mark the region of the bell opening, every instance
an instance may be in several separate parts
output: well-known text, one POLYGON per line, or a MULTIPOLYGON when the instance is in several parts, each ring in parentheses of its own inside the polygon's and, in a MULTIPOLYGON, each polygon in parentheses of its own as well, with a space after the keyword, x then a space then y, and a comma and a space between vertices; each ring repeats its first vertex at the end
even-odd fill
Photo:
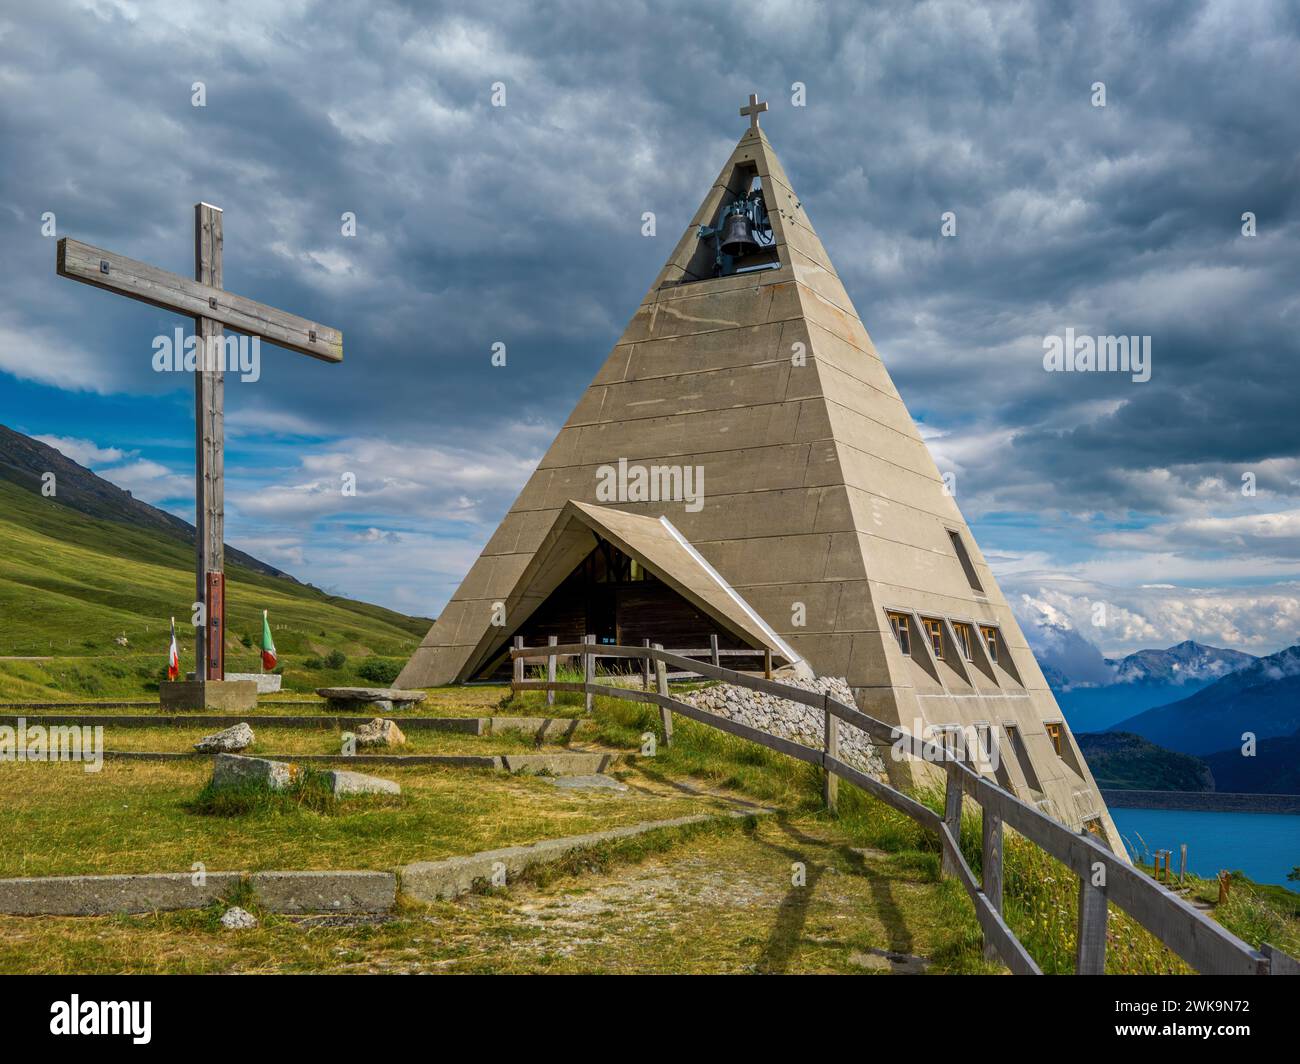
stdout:
POLYGON ((698 244, 680 284, 713 278, 780 268, 780 261, 761 179, 753 162, 736 164, 712 223, 700 226, 697 232, 698 244))

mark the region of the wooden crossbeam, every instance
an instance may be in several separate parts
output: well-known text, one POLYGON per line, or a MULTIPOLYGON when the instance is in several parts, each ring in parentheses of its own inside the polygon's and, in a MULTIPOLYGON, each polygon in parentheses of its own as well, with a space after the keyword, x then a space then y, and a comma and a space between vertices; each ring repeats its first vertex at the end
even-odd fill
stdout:
POLYGON ((205 318, 273 345, 329 362, 342 362, 342 332, 204 283, 68 238, 61 238, 57 247, 57 273, 61 276, 107 290, 190 317, 205 318))

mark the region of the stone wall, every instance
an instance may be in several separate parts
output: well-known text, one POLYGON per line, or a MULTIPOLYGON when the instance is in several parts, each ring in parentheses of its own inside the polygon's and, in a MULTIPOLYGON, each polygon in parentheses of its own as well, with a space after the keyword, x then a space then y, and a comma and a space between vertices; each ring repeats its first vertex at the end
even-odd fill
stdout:
MULTIPOLYGON (((682 700, 705 710, 779 737, 819 750, 824 748, 824 711, 771 695, 727 684, 714 684, 682 696, 682 700)), ((839 759, 881 780, 886 780, 885 764, 880 751, 867 734, 842 721, 839 725, 839 759)), ((848 706, 856 705, 846 679, 838 677, 824 677, 811 680, 784 678, 779 682, 808 691, 829 692, 834 699, 848 706)))

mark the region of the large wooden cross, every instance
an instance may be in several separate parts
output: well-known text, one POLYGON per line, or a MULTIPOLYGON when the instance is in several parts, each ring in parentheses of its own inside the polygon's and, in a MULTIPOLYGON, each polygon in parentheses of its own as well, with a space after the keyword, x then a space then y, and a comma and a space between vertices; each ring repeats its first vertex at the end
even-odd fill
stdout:
POLYGON ((203 628, 196 627, 195 678, 202 681, 224 679, 225 604, 224 581, 224 400, 223 347, 225 327, 265 342, 329 362, 342 361, 342 334, 336 330, 225 291, 222 286, 222 210, 205 202, 195 205, 195 276, 194 280, 67 238, 58 240, 56 272, 61 276, 102 288, 194 319, 198 341, 195 374, 196 456, 196 603, 203 603, 203 628))

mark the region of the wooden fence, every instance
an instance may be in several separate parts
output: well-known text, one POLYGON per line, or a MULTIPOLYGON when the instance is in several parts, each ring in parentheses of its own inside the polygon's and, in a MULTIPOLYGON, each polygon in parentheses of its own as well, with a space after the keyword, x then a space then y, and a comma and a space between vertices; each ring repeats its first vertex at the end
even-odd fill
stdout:
POLYGON ((1114 903, 1196 970, 1206 974, 1300 974, 1300 963, 1271 945, 1256 950, 1086 833, 1075 833, 974 771, 959 754, 872 717, 821 692, 810 691, 721 667, 716 658, 706 664, 656 645, 637 647, 608 646, 593 642, 525 648, 518 638, 510 652, 514 664, 512 689, 546 691, 550 701, 555 691, 582 693, 590 712, 592 698, 599 695, 658 706, 666 743, 671 744, 674 713, 825 769, 827 804, 834 808, 836 779, 845 779, 938 834, 944 874, 956 876, 970 897, 983 933, 985 958, 1002 961, 1015 974, 1042 974, 1038 966, 1002 917, 1002 831, 1006 825, 1071 869, 1079 879, 1076 973, 1103 974, 1105 967, 1108 903, 1114 903), (820 750, 769 734, 672 698, 668 686, 668 667, 726 682, 823 711, 825 746, 820 750), (839 760, 838 736, 841 721, 886 744, 905 743, 916 755, 942 765, 946 775, 945 810, 941 816, 910 796, 839 760), (963 797, 973 800, 982 810, 982 880, 977 880, 958 844, 963 797), (641 660, 644 690, 596 682, 595 663, 598 658, 641 660), (582 662, 583 682, 555 682, 555 662, 558 657, 578 657, 582 662), (526 661, 546 661, 546 680, 525 679, 526 661))

